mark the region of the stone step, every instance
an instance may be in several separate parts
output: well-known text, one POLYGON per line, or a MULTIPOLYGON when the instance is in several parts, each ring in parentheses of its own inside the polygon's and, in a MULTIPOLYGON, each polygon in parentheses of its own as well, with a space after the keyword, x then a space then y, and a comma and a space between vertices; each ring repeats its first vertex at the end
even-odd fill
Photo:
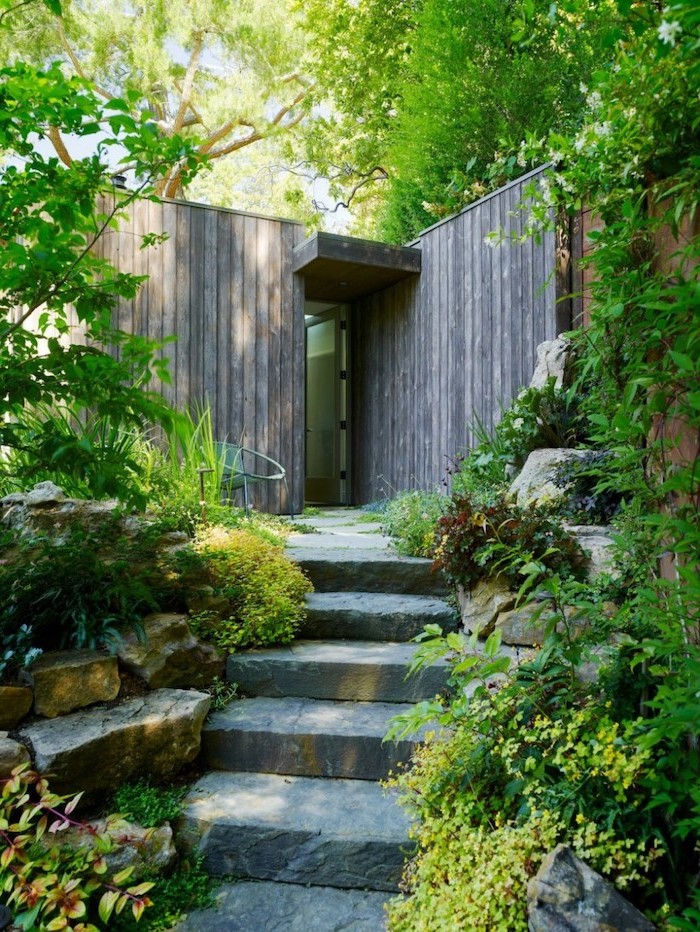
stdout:
MULTIPOLYGON (((178 837, 184 848, 197 849, 203 855, 205 868, 212 874, 352 889, 396 890, 406 852, 410 850, 408 816, 378 783, 348 780, 322 780, 268 773, 208 773, 193 786, 183 804, 183 813, 178 824, 178 837)), ((269 928, 262 924, 248 928, 269 928)))
POLYGON ((192 912, 184 920, 173 927, 173 932, 250 932, 257 929, 263 932, 382 932, 387 928, 384 906, 392 898, 390 893, 360 890, 345 890, 329 887, 307 887, 296 884, 258 881, 241 881, 236 883, 222 885, 216 893, 215 904, 211 908, 192 912))
POLYGON ((390 718, 409 709, 410 705, 373 702, 344 702, 298 698, 261 698, 239 700, 212 715, 202 730, 202 755, 205 766, 218 770, 225 770, 349 778, 363 780, 379 780, 408 760, 419 736, 397 742, 383 742, 390 718))
POLYGON ((441 573, 432 570, 432 562, 427 559, 402 556, 390 550, 349 548, 343 549, 318 548, 294 545, 287 547, 287 555, 302 567, 318 592, 377 592, 442 596, 448 591, 441 573))
POLYGON ((409 674, 409 666, 419 647, 415 644, 334 640, 330 641, 297 641, 288 647, 241 652, 229 656, 226 669, 228 681, 238 684, 245 693, 257 696, 280 697, 299 697, 353 701, 409 703, 431 698, 446 687, 449 670, 445 660, 409 674))
POLYGON ((314 592, 306 597, 307 616, 299 634, 305 638, 338 638, 385 641, 408 641, 420 634, 427 623, 439 624, 445 632, 457 630, 458 624, 457 612, 442 599, 432 596, 357 591, 359 592, 314 592))

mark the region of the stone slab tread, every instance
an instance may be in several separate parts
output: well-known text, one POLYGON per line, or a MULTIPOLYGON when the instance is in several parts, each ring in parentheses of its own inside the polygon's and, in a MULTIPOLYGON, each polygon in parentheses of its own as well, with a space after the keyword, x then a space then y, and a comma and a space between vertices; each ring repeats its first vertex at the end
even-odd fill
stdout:
POLYGON ((395 796, 373 781, 331 780, 269 774, 225 772, 207 774, 194 785, 184 801, 178 836, 186 847, 198 849, 204 857, 207 869, 214 874, 347 888, 390 890, 396 889, 406 851, 410 850, 408 815, 399 807, 395 796))
POLYGON ((232 703, 227 709, 214 713, 202 731, 202 754, 205 765, 213 769, 300 775, 319 777, 338 777, 362 780, 380 780, 409 760, 419 736, 397 742, 383 742, 390 718, 410 708, 408 704, 372 702, 345 702, 296 698, 275 698, 259 697, 232 703))
POLYGON ((457 612, 443 599, 436 596, 426 595, 356 591, 342 592, 313 592, 306 597, 307 616, 301 627, 301 636, 307 638, 340 638, 364 640, 408 641, 420 634, 427 623, 439 624, 445 632, 458 629, 457 612))
POLYGON ((392 897, 387 893, 359 890, 342 890, 330 887, 308 887, 292 884, 258 881, 241 881, 236 883, 223 885, 216 893, 216 904, 208 909, 193 912, 173 928, 173 932, 251 932, 256 929, 265 932, 358 932, 383 932, 386 928, 384 906, 392 897))

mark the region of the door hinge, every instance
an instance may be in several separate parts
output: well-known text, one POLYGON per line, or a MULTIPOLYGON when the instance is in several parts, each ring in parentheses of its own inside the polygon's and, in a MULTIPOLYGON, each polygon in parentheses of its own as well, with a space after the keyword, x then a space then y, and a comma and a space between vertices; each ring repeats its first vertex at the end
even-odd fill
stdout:
POLYGON ((340 429, 342 430, 346 430, 347 428, 347 421, 345 420, 341 420, 340 423, 340 429))
POLYGON ((340 373, 340 379, 343 380, 347 380, 347 371, 345 370, 341 370, 340 373))
POLYGON ((340 323, 340 330, 343 331, 347 330, 347 321, 345 320, 341 320, 340 323))
POLYGON ((345 480, 347 479, 347 475, 346 470, 341 470, 340 473, 340 478, 341 480, 345 480))

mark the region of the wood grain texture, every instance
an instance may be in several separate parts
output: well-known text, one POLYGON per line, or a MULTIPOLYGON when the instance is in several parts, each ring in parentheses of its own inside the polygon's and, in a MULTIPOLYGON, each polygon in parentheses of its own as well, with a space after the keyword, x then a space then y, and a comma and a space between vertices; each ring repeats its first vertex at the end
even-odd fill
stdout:
MULTIPOLYGON (((119 232, 106 237, 101 252, 121 270, 150 276, 134 301, 120 303, 116 318, 122 329, 166 343, 162 352, 170 361, 171 384, 153 383, 176 408, 193 410, 209 401, 217 439, 243 443, 279 461, 287 470, 294 509, 303 508, 304 356, 303 281, 295 282, 291 267, 293 247, 304 238, 300 224, 174 201, 143 202, 130 206, 130 219, 122 223, 119 232), (164 244, 141 251, 139 237, 148 232, 169 234, 164 244)), ((254 507, 275 512, 288 511, 290 504, 281 483, 254 485, 250 497, 254 507)))
POLYGON ((529 239, 523 244, 507 241, 495 249, 483 242, 485 235, 499 227, 519 234, 525 221, 515 213, 530 177, 476 203, 421 235, 422 273, 351 305, 352 368, 353 502, 360 503, 381 498, 385 491, 442 486, 447 462, 473 445, 475 417, 490 429, 499 420, 501 410, 531 379, 538 343, 556 336, 555 233, 546 233, 540 245, 529 239))

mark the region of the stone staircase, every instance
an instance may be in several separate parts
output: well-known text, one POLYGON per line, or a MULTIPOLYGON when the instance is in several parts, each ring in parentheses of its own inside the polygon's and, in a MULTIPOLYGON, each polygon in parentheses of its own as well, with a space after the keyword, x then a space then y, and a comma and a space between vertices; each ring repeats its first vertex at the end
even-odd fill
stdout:
POLYGON ((377 526, 357 522, 357 512, 342 510, 307 520, 320 532, 293 536, 288 553, 307 571, 317 590, 308 598, 308 617, 300 640, 289 647, 243 653, 229 658, 226 677, 250 696, 211 716, 203 731, 203 761, 208 770, 185 799, 180 835, 185 845, 200 850, 210 873, 242 879, 221 885, 214 908, 193 913, 177 927, 184 931, 336 932, 340 930, 377 931, 384 928, 384 904, 397 889, 406 853, 410 850, 408 816, 379 782, 408 758, 419 736, 397 743, 382 743, 390 718, 418 700, 434 696, 445 684, 446 668, 438 664, 405 679, 416 646, 407 642, 429 622, 454 627, 454 614, 442 599, 441 580, 430 572, 430 562, 400 557, 389 549, 377 526))

